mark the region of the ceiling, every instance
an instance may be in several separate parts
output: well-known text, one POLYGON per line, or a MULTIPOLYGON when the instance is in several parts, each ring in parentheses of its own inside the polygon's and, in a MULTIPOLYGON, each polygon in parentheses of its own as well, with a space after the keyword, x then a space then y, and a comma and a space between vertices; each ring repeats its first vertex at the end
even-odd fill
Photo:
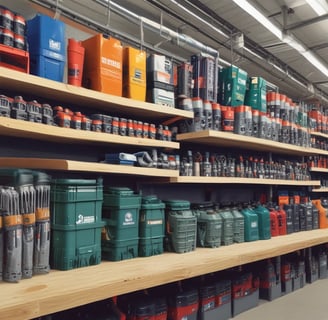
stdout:
MULTIPOLYGON (((309 101, 318 100, 324 105, 328 105, 328 77, 311 64, 304 56, 288 44, 282 41, 231 0, 126 0, 122 1, 92 0, 87 1, 73 0, 29 0, 28 2, 41 4, 55 9, 62 14, 67 14, 77 21, 82 21, 92 27, 95 21, 99 30, 105 33, 113 34, 128 42, 143 46, 149 50, 156 50, 169 55, 178 60, 188 60, 191 54, 200 51, 200 47, 211 53, 218 51, 223 66, 225 61, 236 65, 247 71, 250 76, 261 76, 292 98, 301 101, 309 101), (242 46, 242 36, 244 41, 242 46)), ((294 37, 322 61, 324 65, 328 68, 328 41, 327 37, 328 23, 328 15, 318 16, 305 0, 249 0, 249 2, 258 8, 270 21, 287 35, 294 37)))

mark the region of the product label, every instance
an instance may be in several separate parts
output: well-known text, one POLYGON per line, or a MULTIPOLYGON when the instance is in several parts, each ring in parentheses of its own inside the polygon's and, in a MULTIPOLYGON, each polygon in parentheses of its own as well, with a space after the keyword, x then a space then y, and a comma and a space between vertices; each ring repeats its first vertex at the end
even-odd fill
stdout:
POLYGON ((156 225, 163 224, 163 220, 148 220, 147 223, 149 225, 156 225))
POLYGON ((135 221, 133 219, 133 214, 130 212, 126 212, 128 213, 125 213, 123 224, 123 226, 132 225, 136 224, 135 223, 135 221))
POLYGON ((101 61, 103 65, 104 64, 118 69, 121 69, 121 63, 118 61, 116 61, 106 57, 101 57, 101 61))
POLYGON ((83 214, 79 214, 78 217, 78 221, 77 219, 76 224, 83 224, 94 223, 95 221, 95 217, 93 216, 83 216, 83 214))
POLYGON ((49 39, 49 48, 53 50, 60 51, 61 49, 61 42, 57 41, 52 40, 54 39, 49 39))

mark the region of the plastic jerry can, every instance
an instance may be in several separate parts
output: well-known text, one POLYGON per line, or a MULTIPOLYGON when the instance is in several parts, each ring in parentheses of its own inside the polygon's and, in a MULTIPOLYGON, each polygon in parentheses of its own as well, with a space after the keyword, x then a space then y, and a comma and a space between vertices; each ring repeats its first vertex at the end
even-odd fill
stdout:
POLYGON ((293 207, 293 226, 294 232, 296 232, 300 231, 300 218, 299 213, 300 205, 298 204, 294 204, 293 207))
POLYGON ((271 237, 270 222, 270 213, 268 209, 261 205, 258 205, 253 209, 256 214, 258 215, 259 229, 259 239, 263 240, 272 238, 271 237))
POLYGON ((327 228, 328 226, 328 209, 322 205, 322 203, 321 199, 315 199, 311 202, 315 205, 319 212, 319 227, 320 229, 327 228))
POLYGON ((293 223, 293 217, 294 213, 293 206, 288 204, 284 204, 283 207, 284 212, 285 210, 286 216, 286 228, 287 234, 290 234, 294 232, 293 223))
POLYGON ((241 243, 245 241, 245 219, 243 214, 235 207, 234 206, 231 210, 232 214, 234 218, 234 223, 233 221, 234 226, 233 231, 234 229, 234 242, 239 243, 241 243))
POLYGON ((245 241, 254 241, 259 240, 258 218, 257 214, 249 207, 246 207, 240 212, 244 215, 245 221, 245 241))
POLYGON ((317 207, 312 203, 311 202, 312 210, 312 229, 319 229, 319 211, 317 207))
POLYGON ((123 47, 120 41, 111 37, 107 39, 101 34, 98 34, 88 39, 81 42, 85 50, 83 77, 83 86, 94 90, 119 96, 122 96, 123 68, 123 47))
POLYGON ((274 209, 270 209, 270 219, 271 233, 271 237, 274 237, 279 235, 278 220, 277 213, 274 209))
POLYGON ((221 242, 222 240, 222 245, 229 245, 233 243, 233 238, 234 232, 233 227, 234 229, 234 218, 232 213, 229 208, 224 208, 220 210, 219 210, 222 220, 222 237, 221 242))
POLYGON ((129 47, 124 47, 123 52, 123 96, 129 98, 135 99, 136 100, 145 101, 146 97, 146 52, 135 48, 129 47))
POLYGON ((286 217, 286 213, 283 209, 279 208, 277 211, 278 225, 279 235, 286 235, 287 233, 286 217))

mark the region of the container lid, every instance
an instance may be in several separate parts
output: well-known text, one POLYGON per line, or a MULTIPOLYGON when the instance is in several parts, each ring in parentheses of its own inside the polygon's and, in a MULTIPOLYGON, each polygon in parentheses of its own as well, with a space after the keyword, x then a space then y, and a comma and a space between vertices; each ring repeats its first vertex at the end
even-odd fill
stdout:
POLYGON ((191 209, 212 209, 214 206, 213 202, 207 201, 203 202, 195 203, 191 203, 191 209))
POLYGON ((159 199, 158 199, 156 195, 151 195, 143 197, 142 196, 141 209, 150 209, 154 208, 163 209, 165 208, 165 204, 159 199))
POLYGON ((34 183, 34 184, 38 185, 43 184, 50 184, 51 177, 47 173, 39 171, 33 171, 34 183))
POLYGON ((135 192, 131 189, 126 187, 105 187, 104 192, 104 193, 123 196, 133 195, 134 193, 135 192))
POLYGON ((56 185, 74 185, 87 186, 93 185, 102 184, 102 179, 100 178, 98 179, 53 179, 51 182, 51 184, 56 185))
POLYGON ((33 184, 33 174, 32 170, 26 169, 25 169, 24 169, 2 168, 4 169, 0 169, 0 183, 1 185, 14 186, 16 186, 14 187, 26 185, 33 184))
POLYGON ((185 200, 167 200, 163 202, 165 202, 166 206, 167 209, 176 210, 189 210, 190 208, 190 202, 185 200))

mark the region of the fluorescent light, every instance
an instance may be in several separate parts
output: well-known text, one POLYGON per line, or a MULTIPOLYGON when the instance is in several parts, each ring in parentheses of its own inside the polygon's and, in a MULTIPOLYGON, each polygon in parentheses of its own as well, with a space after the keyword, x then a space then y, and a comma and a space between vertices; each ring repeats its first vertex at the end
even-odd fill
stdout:
POLYGON ((283 34, 281 30, 275 25, 264 15, 247 1, 245 0, 233 0, 238 6, 248 13, 255 19, 259 22, 279 39, 282 40, 283 34))
POLYGON ((306 1, 310 7, 311 5, 312 9, 316 12, 316 14, 320 16, 328 13, 328 6, 326 2, 326 0, 306 0, 306 1))
POLYGON ((302 55, 314 66, 319 70, 326 76, 328 77, 328 70, 327 66, 318 59, 312 52, 308 50, 308 51, 303 52, 302 55))

